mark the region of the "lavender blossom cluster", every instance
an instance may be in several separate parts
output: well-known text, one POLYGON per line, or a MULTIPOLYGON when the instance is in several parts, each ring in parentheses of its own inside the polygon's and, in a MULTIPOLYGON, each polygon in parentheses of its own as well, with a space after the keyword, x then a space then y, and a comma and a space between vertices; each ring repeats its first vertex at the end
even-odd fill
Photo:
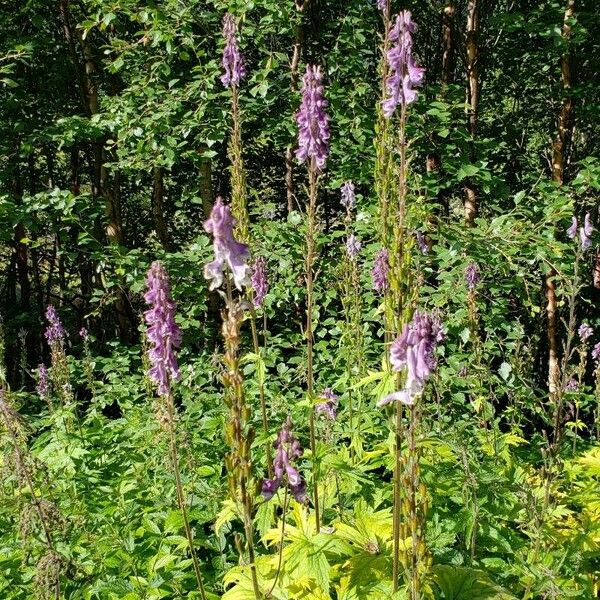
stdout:
POLYGON ((382 103, 383 114, 387 119, 391 118, 399 104, 405 106, 415 101, 417 97, 414 87, 422 84, 424 75, 424 68, 417 66, 412 51, 412 35, 416 29, 416 25, 412 20, 410 11, 404 9, 396 18, 395 24, 389 31, 388 38, 391 43, 391 47, 387 52, 386 57, 390 74, 386 81, 387 98, 382 103))
MULTIPOLYGON (((592 246, 591 237, 594 228, 591 222, 591 218, 589 213, 587 213, 584 218, 584 224, 579 229, 579 237, 582 250, 586 251, 592 246)), ((574 240, 577 236, 578 230, 578 219, 573 215, 571 225, 567 230, 567 236, 574 240)))
POLYGON ((254 292, 253 299, 253 304, 256 309, 261 308, 269 289, 266 266, 266 260, 263 256, 256 258, 253 267, 251 279, 251 284, 254 292))
POLYGON ((465 268, 465 280, 467 284, 469 291, 473 291, 480 282, 481 278, 479 267, 476 262, 472 262, 465 268))
POLYGON ((387 248, 381 248, 375 258, 374 264, 371 273, 373 284, 373 289, 377 292, 385 292, 389 286, 389 254, 387 248))
POLYGON ((47 341, 50 346, 63 343, 66 335, 66 332, 61 322, 57 312, 54 306, 48 305, 45 315, 48 322, 48 326, 45 331, 45 336, 47 341))
POLYGON ((296 158, 301 163, 314 158, 317 169, 321 170, 325 165, 329 152, 329 118, 325 110, 328 103, 323 94, 322 74, 319 66, 307 65, 303 80, 301 105, 296 117, 298 128, 298 148, 296 152, 296 158))
POLYGON ((331 388, 324 388, 319 397, 321 401, 315 405, 315 412, 325 415, 329 419, 333 421, 336 420, 339 397, 333 392, 331 388))
POLYGON ((213 290, 220 287, 224 280, 227 266, 232 273, 235 286, 240 291, 242 287, 251 285, 251 268, 248 264, 249 251, 247 246, 235 240, 233 230, 236 222, 231 213, 230 207, 225 205, 221 197, 218 197, 214 205, 209 218, 204 224, 204 229, 213 236, 214 260, 204 266, 204 277, 210 281, 209 289, 213 290))
POLYGON ((237 39, 237 27, 234 16, 228 12, 223 19, 223 36, 225 40, 225 45, 222 58, 222 65, 224 72, 221 77, 221 81, 225 87, 237 87, 246 73, 245 69, 243 56, 240 52, 237 39))
POLYGON ((346 244, 346 248, 349 258, 354 261, 358 256, 362 248, 362 244, 358 238, 354 234, 350 234, 347 240, 346 244))
POLYGON ((289 416, 284 423, 274 443, 274 447, 276 452, 273 462, 274 473, 275 477, 271 480, 265 480, 262 485, 262 494, 266 501, 271 499, 286 478, 291 493, 297 501, 302 503, 306 502, 306 488, 305 483, 297 470, 293 465, 293 461, 301 457, 303 453, 300 443, 293 434, 293 423, 289 416))
POLYGON ((444 332, 438 316, 422 312, 416 311, 411 322, 405 325, 400 335, 392 344, 390 350, 390 360, 393 371, 398 372, 406 367, 406 379, 404 389, 395 392, 385 397, 379 401, 378 406, 383 406, 395 401, 399 401, 407 405, 413 405, 418 397, 423 391, 426 383, 437 365, 435 351, 438 343, 444 339, 444 332))
POLYGON ((170 391, 170 382, 178 380, 180 375, 174 350, 181 345, 182 338, 180 329, 175 321, 175 310, 176 306, 170 295, 170 284, 168 274, 160 262, 154 261, 147 274, 146 283, 147 291, 143 297, 150 307, 144 314, 145 319, 148 326, 147 337, 151 346, 148 354, 151 365, 147 375, 157 384, 159 395, 167 395, 170 391))
POLYGON ((341 204, 349 211, 353 209, 356 203, 355 190, 354 184, 350 181, 346 181, 341 188, 341 204))

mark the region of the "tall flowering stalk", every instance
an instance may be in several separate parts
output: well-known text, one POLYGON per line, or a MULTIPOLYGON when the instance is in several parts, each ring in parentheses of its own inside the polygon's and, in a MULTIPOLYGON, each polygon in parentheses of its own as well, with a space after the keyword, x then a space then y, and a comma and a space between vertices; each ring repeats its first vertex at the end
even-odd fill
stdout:
MULTIPOLYGON (((401 333, 390 347, 390 362, 392 369, 400 375, 404 383, 401 388, 381 400, 378 405, 382 406, 394 402, 397 406, 406 405, 409 410, 409 417, 407 459, 404 473, 401 473, 401 463, 398 457, 398 448, 401 440, 396 439, 397 450, 394 477, 394 504, 396 512, 402 511, 408 518, 408 530, 405 522, 401 522, 399 513, 394 522, 394 550, 393 565, 394 589, 398 589, 398 583, 400 556, 400 538, 410 537, 411 541, 410 555, 407 565, 409 575, 410 593, 411 600, 420 599, 426 549, 424 539, 426 504, 427 500, 419 474, 419 463, 420 453, 417 443, 417 435, 420 419, 419 399, 422 397, 426 384, 437 365, 435 352, 438 344, 444 337, 442 326, 437 316, 416 311, 411 322, 404 326, 401 333), (406 491, 405 495, 401 494, 402 488, 406 491)), ((399 429, 397 422, 396 432, 397 438, 399 429)), ((396 416, 401 413, 397 409, 396 416)))
MULTIPOLYGON (((52 597, 56 600, 61 599, 61 591, 60 578, 66 564, 64 557, 57 551, 55 537, 56 527, 61 517, 55 504, 44 499, 34 479, 35 474, 31 465, 35 462, 28 453, 25 438, 22 431, 21 418, 11 404, 6 390, 0 386, 0 432, 4 429, 8 435, 13 451, 13 461, 8 461, 8 464, 14 463, 15 469, 15 475, 19 481, 19 486, 27 489, 31 502, 31 507, 38 520, 43 532, 43 541, 46 547, 45 552, 37 564, 37 571, 35 579, 41 598, 48 598, 52 597)), ((27 524, 27 531, 32 526, 27 524)))
POLYGON ((61 401, 62 407, 70 407, 74 402, 72 387, 70 381, 70 374, 65 351, 66 333, 55 307, 49 304, 45 314, 48 324, 45 331, 45 336, 51 351, 51 362, 50 377, 53 390, 61 401))
POLYGON ((172 390, 172 382, 178 381, 180 374, 176 358, 176 350, 181 344, 181 331, 175 321, 176 306, 171 296, 169 276, 160 262, 156 261, 151 265, 146 278, 146 291, 144 298, 150 308, 143 314, 147 325, 148 358, 150 366, 147 375, 156 386, 160 399, 157 409, 157 419, 168 435, 170 456, 175 479, 177 500, 182 516, 189 549, 192 559, 199 592, 202 599, 206 600, 206 596, 199 561, 195 550, 192 532, 187 511, 187 503, 181 478, 180 464, 176 434, 176 413, 172 390))
POLYGON ((242 150, 241 127, 242 127, 239 100, 239 86, 246 73, 244 63, 244 58, 240 51, 238 43, 238 29, 235 18, 232 14, 226 13, 223 19, 223 36, 225 43, 222 60, 223 73, 221 77, 221 81, 225 87, 231 89, 231 105, 232 127, 228 150, 231 163, 231 189, 232 193, 231 202, 233 215, 237 221, 236 234, 241 241, 245 242, 249 241, 249 220, 247 204, 246 178, 242 150))
POLYGON ((249 564, 254 594, 257 600, 262 597, 258 582, 253 541, 253 521, 254 499, 251 492, 254 487, 254 479, 252 465, 251 448, 255 433, 249 422, 250 412, 246 402, 239 356, 241 324, 244 318, 244 310, 250 306, 246 300, 234 300, 232 286, 232 281, 241 292, 243 287, 251 285, 251 268, 248 263, 249 253, 247 246, 235 240, 233 229, 236 223, 229 208, 219 199, 213 208, 210 217, 204 224, 205 230, 213 235, 213 245, 216 259, 204 267, 205 278, 211 280, 211 289, 225 287, 226 308, 222 313, 222 333, 224 342, 223 371, 224 400, 229 409, 229 418, 225 431, 226 440, 230 448, 225 460, 227 470, 230 495, 233 501, 240 505, 245 533, 249 564))
POLYGON ((298 146, 296 157, 300 163, 308 162, 309 194, 307 210, 306 243, 306 256, 305 269, 307 293, 306 321, 307 363, 307 392, 311 408, 309 420, 313 478, 313 499, 315 512, 316 532, 320 532, 320 512, 318 488, 318 464, 315 431, 314 396, 313 349, 314 340, 313 335, 314 273, 316 258, 317 211, 318 181, 319 175, 325 166, 329 151, 329 118, 325 110, 328 104, 323 94, 322 74, 319 66, 307 65, 303 80, 301 105, 296 117, 298 128, 298 146))
POLYGON ((354 216, 354 211, 356 203, 354 184, 349 181, 344 183, 341 189, 341 202, 346 210, 345 220, 346 245, 341 266, 343 275, 341 279, 342 285, 342 304, 344 312, 344 328, 341 342, 343 359, 346 366, 346 375, 348 390, 348 411, 350 435, 350 452, 353 457, 356 442, 360 443, 359 432, 362 408, 359 404, 357 422, 354 421, 354 401, 352 391, 355 376, 358 380, 362 376, 364 358, 362 316, 362 298, 360 282, 359 257, 362 247, 361 243, 353 232, 354 216))
MULTIPOLYGON (((407 235, 406 214, 407 188, 407 151, 406 128, 408 105, 416 100, 417 95, 414 88, 422 82, 424 70, 416 65, 412 52, 412 35, 416 28, 409 11, 403 11, 392 20, 389 1, 378 4, 382 11, 384 27, 381 70, 382 86, 375 137, 376 151, 375 186, 379 200, 381 252, 373 269, 374 283, 384 291, 385 341, 387 346, 394 332, 401 332, 411 317, 412 307, 416 302, 411 265, 411 252, 414 241, 412 236, 407 235), (399 156, 399 164, 393 159, 396 152, 399 156), (394 129, 397 122, 397 135, 394 129)), ((399 582, 401 522, 403 506, 401 502, 403 463, 401 448, 403 437, 403 403, 397 402, 395 408, 395 442, 393 527, 394 555, 392 572, 394 591, 398 589, 399 582)), ((420 584, 418 568, 415 564, 411 570, 411 594, 414 599, 420 584)), ((417 429, 418 412, 411 407, 410 411, 409 436, 417 429)), ((408 471, 414 470, 415 452, 409 445, 408 471)), ((400 389, 402 382, 402 373, 398 372, 395 385, 400 389)), ((413 563, 417 551, 413 549, 413 563)), ((413 523, 412 513, 409 517, 413 523)))

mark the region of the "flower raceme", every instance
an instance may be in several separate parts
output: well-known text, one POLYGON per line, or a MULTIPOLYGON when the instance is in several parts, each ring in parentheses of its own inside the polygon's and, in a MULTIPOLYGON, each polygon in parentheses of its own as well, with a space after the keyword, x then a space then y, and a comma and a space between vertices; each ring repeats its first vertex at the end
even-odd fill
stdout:
POLYGON ((214 205, 209 218, 204 224, 204 229, 213 236, 214 260, 204 266, 204 277, 210 281, 209 289, 214 290, 222 285, 225 275, 225 270, 227 266, 231 271, 236 288, 242 291, 242 287, 251 285, 251 269, 247 262, 249 258, 249 251, 247 246, 235 240, 233 230, 236 222, 231 213, 230 207, 224 204, 222 198, 218 197, 214 205))
POLYGON ((179 379, 180 375, 174 350, 181 345, 181 331, 175 322, 175 310, 176 306, 170 295, 170 286, 168 274, 160 262, 154 261, 149 269, 146 280, 147 291, 143 297, 150 307, 144 314, 145 320, 148 326, 147 337, 151 346, 148 353, 151 366, 148 372, 150 379, 156 383, 159 395, 167 395, 170 391, 170 382, 179 379))
POLYGON ((271 499, 281 485, 285 477, 290 490, 294 498, 299 502, 304 503, 306 500, 306 486, 298 471, 292 464, 294 460, 302 456, 303 450, 298 440, 293 434, 293 424, 289 416, 284 423, 274 443, 274 447, 276 452, 273 462, 274 478, 270 480, 265 480, 262 485, 262 494, 266 501, 271 499))
MULTIPOLYGON (((594 229, 593 225, 591 223, 591 218, 589 213, 586 213, 583 226, 579 228, 579 236, 582 250, 585 251, 591 247, 591 236, 594 229)), ((571 225, 567 230, 567 236, 572 239, 577 238, 578 226, 577 218, 573 216, 571 225)))
POLYGON ((296 152, 296 158, 301 163, 314 158, 317 169, 321 170, 325 165, 329 152, 329 118, 325 111, 328 103, 323 94, 322 74, 319 66, 307 65, 303 80, 301 105, 296 117, 298 128, 298 148, 296 152))
POLYGON ((346 244, 346 250, 350 259, 353 261, 357 258, 362 248, 362 245, 359 239, 352 233, 348 238, 346 244))
POLYGON ((228 12, 223 19, 223 36, 225 40, 225 45, 222 58, 222 65, 224 72, 221 77, 221 81, 225 87, 237 87, 242 79, 246 74, 245 70, 243 57, 239 50, 236 34, 237 34, 237 27, 234 16, 228 12))
POLYGON ((416 25, 412 20, 410 11, 404 10, 396 18, 394 26, 389 30, 388 39, 392 46, 387 52, 386 58, 390 74, 386 80, 387 97, 382 103, 383 114, 388 119, 392 117, 399 104, 405 106, 415 101, 417 97, 417 93, 413 88, 422 84, 425 69, 416 65, 412 52, 412 35, 416 29, 416 25))
POLYGON ((62 344, 66 335, 65 330, 61 322, 57 312, 54 306, 48 305, 45 315, 49 324, 45 331, 45 336, 48 343, 51 347, 55 344, 62 344))
POLYGON ((465 268, 465 280, 467 284, 468 290, 473 291, 476 287, 479 282, 480 282, 481 278, 479 267, 476 262, 472 262, 465 268))
POLYGON ((593 335, 594 331, 592 327, 588 324, 586 323, 582 323, 579 328, 578 330, 578 334, 581 340, 582 341, 586 341, 593 335))
POLYGON ((336 419, 339 397, 333 392, 331 388, 324 388, 319 397, 320 402, 315 405, 315 412, 323 414, 329 419, 333 421, 336 419))
POLYGON ((256 309, 261 308, 269 289, 266 267, 266 259, 262 256, 255 259, 252 271, 251 282, 254 293, 253 300, 253 304, 256 309))
POLYGON ((439 318, 435 315, 416 311, 411 322, 405 325, 400 335, 392 344, 390 350, 390 360, 393 371, 398 372, 406 368, 406 378, 404 389, 395 392, 385 397, 378 402, 378 406, 383 406, 395 401, 399 401, 407 405, 413 405, 418 397, 423 391, 427 381, 436 367, 437 363, 435 352, 438 343, 444 339, 444 332, 439 318))
POLYGON ((341 188, 341 204, 349 211, 353 209, 355 205, 356 201, 355 192, 355 188, 354 184, 350 181, 346 181, 341 188))
POLYGON ((373 289, 378 292, 382 292, 386 291, 389 285, 388 277, 389 275, 389 254, 386 248, 381 248, 377 254, 371 272, 373 283, 373 289))

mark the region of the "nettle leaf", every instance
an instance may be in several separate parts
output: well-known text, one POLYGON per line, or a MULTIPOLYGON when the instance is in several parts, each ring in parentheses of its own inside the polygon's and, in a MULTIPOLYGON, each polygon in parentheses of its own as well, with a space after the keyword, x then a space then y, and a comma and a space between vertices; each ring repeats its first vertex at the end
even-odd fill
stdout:
POLYGON ((447 565, 435 565, 432 569, 433 581, 439 589, 439 593, 436 597, 442 600, 513 600, 517 598, 499 586, 495 585, 483 571, 464 567, 458 567, 447 565))

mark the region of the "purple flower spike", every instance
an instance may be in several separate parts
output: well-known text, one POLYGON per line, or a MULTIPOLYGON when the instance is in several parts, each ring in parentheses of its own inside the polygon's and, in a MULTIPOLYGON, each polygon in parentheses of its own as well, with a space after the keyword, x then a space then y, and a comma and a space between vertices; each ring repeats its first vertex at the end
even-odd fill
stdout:
POLYGON ((346 249, 349 256, 351 260, 355 260, 360 252, 362 248, 362 244, 354 234, 351 234, 348 238, 346 244, 346 249))
POLYGON ((592 327, 588 324, 586 323, 582 323, 578 330, 578 334, 581 340, 585 342, 588 339, 593 335, 594 331, 592 327))
POLYGON ((567 229, 567 236, 572 239, 573 239, 577 236, 578 224, 577 218, 574 215, 572 218, 572 222, 571 226, 567 229))
POLYGON ((472 262, 465 268, 465 280, 470 291, 473 291, 477 285, 481 281, 481 277, 478 265, 474 262, 472 262))
POLYGON ((342 185, 341 190, 341 203, 347 210, 351 210, 355 205, 356 201, 355 194, 355 186, 351 181, 347 181, 342 185))
POLYGON ((378 402, 378 406, 384 406, 396 400, 408 405, 413 405, 418 397, 423 391, 426 383, 437 364, 435 353, 438 343, 444 339, 444 333, 438 316, 416 311, 410 324, 405 325, 400 336, 392 344, 390 350, 390 360, 393 371, 398 372, 406 367, 406 380, 404 389, 395 392, 385 397, 378 402))
POLYGON ((427 244, 427 242, 423 233, 422 232, 417 230, 416 232, 416 236, 417 244, 419 248, 423 255, 427 255, 429 252, 429 248, 427 244))
POLYGON ((590 237, 594 229, 591 223, 590 218, 590 213, 586 213, 584 220, 584 225, 580 229, 580 237, 581 247, 583 251, 588 250, 591 246, 591 241, 590 237))
POLYGON ((329 118, 325 111, 328 104, 323 95, 322 75, 319 66, 307 65, 305 74, 303 78, 302 97, 300 108, 296 116, 298 127, 298 148, 296 152, 296 158, 301 164, 308 159, 314 159, 317 169, 321 170, 325 165, 329 152, 328 140, 330 136, 329 129, 329 118))
POLYGON ((234 16, 227 12, 223 19, 223 36, 225 40, 225 45, 222 60, 222 65, 224 72, 220 79, 225 87, 237 87, 242 79, 246 74, 245 70, 243 57, 239 50, 236 34, 237 34, 237 27, 234 16))
POLYGON ((579 390, 579 383, 576 379, 572 377, 566 384, 564 388, 564 391, 569 392, 575 392, 579 390))
POLYGON ((54 306, 48 305, 45 315, 49 324, 45 332, 45 337, 50 345, 59 344, 63 343, 66 333, 54 306))
POLYGON ((266 267, 266 259, 263 257, 258 257, 255 261, 252 273, 251 282, 254 293, 253 300, 254 307, 258 309, 262 307, 265 298, 269 290, 266 267))
POLYGON ((389 30, 388 39, 392 43, 386 57, 390 74, 385 82, 388 96, 382 103, 383 113, 386 118, 391 118, 399 104, 406 106, 416 100, 418 94, 412 87, 421 85, 424 77, 424 69, 416 65, 412 52, 412 34, 416 29, 416 25, 412 20, 410 11, 404 10, 396 17, 395 25, 389 30))
POLYGON ((46 366, 43 364, 39 364, 37 371, 38 376, 37 393, 41 399, 45 399, 47 396, 49 391, 48 378, 48 372, 46 366))
POLYGON ((382 11, 385 10, 387 2, 387 0, 377 0, 377 8, 382 11))
POLYGON ((220 287, 223 283, 225 267, 229 267, 232 274, 236 288, 241 291, 242 287, 251 285, 250 274, 251 269, 247 263, 249 256, 249 251, 247 246, 235 240, 233 236, 233 229, 235 225, 235 220, 232 215, 230 208, 224 204, 222 198, 218 197, 212 209, 210 217, 204 224, 204 229, 213 235, 213 244, 215 260, 205 265, 204 270, 204 277, 211 282, 208 288, 212 290, 220 287))
POLYGON ((325 388, 318 398, 323 401, 315 405, 315 412, 323 414, 330 420, 335 421, 337 413, 338 401, 338 396, 329 388, 325 388))
POLYGON ((383 292, 388 289, 389 283, 388 279, 389 271, 389 254, 386 248, 381 248, 375 258, 374 265, 371 271, 373 282, 373 287, 376 292, 383 292))
POLYGON ((181 331, 175 322, 175 310, 176 306, 170 295, 170 286, 168 274, 160 262, 154 261, 149 269, 146 280, 147 291, 144 296, 145 301, 151 306, 144 314, 145 320, 148 326, 147 337, 151 346, 148 355, 152 366, 148 372, 148 377, 158 385, 158 394, 167 395, 170 390, 170 382, 178 380, 180 376, 175 354, 175 349, 181 345, 181 331))
POLYGON ((600 342, 598 342, 593 348, 591 353, 592 357, 596 363, 596 367, 600 369, 600 342))
POLYGON ((285 476, 291 493, 296 500, 303 503, 306 501, 306 491, 304 482, 296 468, 292 464, 294 460, 301 457, 303 452, 299 442, 292 433, 293 425, 289 416, 284 423, 280 431, 274 444, 276 452, 273 463, 275 478, 271 480, 264 480, 262 486, 261 492, 265 500, 269 500, 276 493, 285 476))

